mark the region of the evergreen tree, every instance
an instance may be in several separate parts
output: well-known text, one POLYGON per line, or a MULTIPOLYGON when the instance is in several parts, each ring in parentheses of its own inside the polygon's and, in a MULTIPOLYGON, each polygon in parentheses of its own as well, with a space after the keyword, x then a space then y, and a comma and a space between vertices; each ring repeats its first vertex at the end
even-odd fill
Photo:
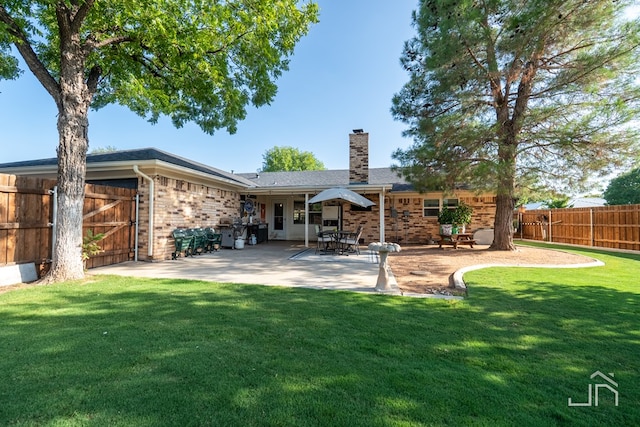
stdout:
POLYGON ((497 195, 493 249, 513 250, 512 219, 519 188, 531 185, 557 185, 558 190, 569 188, 574 191, 594 172, 605 174, 611 166, 625 164, 637 149, 635 132, 625 125, 637 115, 640 91, 637 84, 640 26, 637 20, 625 20, 624 12, 632 1, 591 0, 421 0, 412 20, 418 34, 406 43, 401 61, 411 78, 393 99, 392 114, 408 125, 405 135, 414 138, 414 145, 406 150, 397 150, 394 155, 404 176, 420 190, 451 190, 462 182, 476 189, 494 191, 497 195))

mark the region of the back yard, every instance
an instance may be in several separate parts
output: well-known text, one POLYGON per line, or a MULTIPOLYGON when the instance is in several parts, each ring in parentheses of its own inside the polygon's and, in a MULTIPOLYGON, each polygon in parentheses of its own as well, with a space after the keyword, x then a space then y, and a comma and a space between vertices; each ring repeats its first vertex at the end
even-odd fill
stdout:
POLYGON ((561 270, 502 268, 475 271, 465 276, 470 296, 463 301, 420 299, 346 292, 214 283, 170 279, 158 280, 104 276, 93 277, 84 282, 24 288, 0 294, 0 425, 39 425, 180 426, 189 425, 403 426, 416 425, 640 425, 640 261, 640 256, 568 249, 606 262, 606 267, 561 270), (614 374, 620 403, 615 407, 612 391, 600 388, 599 405, 568 407, 568 397, 574 402, 587 402, 589 385, 604 382, 599 378, 589 379, 595 371, 614 374))

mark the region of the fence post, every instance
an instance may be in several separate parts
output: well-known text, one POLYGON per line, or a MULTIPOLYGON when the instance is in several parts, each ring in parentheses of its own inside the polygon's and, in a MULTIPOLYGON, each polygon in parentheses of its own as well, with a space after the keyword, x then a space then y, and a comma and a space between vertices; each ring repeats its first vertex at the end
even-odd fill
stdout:
POLYGON ((589 210, 590 214, 590 246, 595 246, 594 237, 594 232, 593 213, 593 209, 591 209, 589 210))
POLYGON ((135 239, 134 248, 134 261, 138 262, 138 245, 139 223, 139 195, 140 194, 136 193, 135 200, 135 234, 134 241, 135 239))
POLYGON ((58 208, 57 199, 57 186, 54 186, 53 190, 49 190, 49 193, 52 197, 52 217, 51 228, 52 232, 51 247, 51 257, 52 263, 55 263, 55 255, 57 227, 57 212, 58 208))
POLYGON ((551 210, 549 210, 548 221, 549 219, 548 228, 548 240, 549 242, 553 242, 552 237, 552 215, 551 210))

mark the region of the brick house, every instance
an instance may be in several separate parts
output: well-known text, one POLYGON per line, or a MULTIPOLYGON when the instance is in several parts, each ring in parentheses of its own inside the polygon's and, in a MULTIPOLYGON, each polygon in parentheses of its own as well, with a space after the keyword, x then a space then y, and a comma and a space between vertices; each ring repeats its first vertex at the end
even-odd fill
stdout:
MULTIPOLYGON (((86 181, 90 183, 137 189, 139 199, 138 250, 140 260, 169 260, 175 247, 170 233, 176 228, 203 227, 217 227, 237 221, 261 223, 271 240, 315 241, 315 225, 355 230, 361 224, 364 228, 362 237, 366 243, 374 241, 394 241, 402 244, 425 243, 438 234, 437 213, 444 206, 454 206, 461 201, 474 208, 470 230, 493 227, 495 204, 495 196, 491 194, 477 194, 461 188, 448 196, 439 191, 419 193, 389 168, 368 168, 368 133, 356 131, 349 135, 350 170, 337 170, 235 174, 152 148, 88 155, 86 181), (373 201, 376 205, 364 209, 341 201, 332 201, 311 205, 307 216, 305 202, 321 191, 333 187, 346 187, 373 201), (248 213, 245 207, 250 205, 255 209, 248 213)), ((39 160, 0 164, 0 173, 55 178, 57 173, 57 159, 39 160)))

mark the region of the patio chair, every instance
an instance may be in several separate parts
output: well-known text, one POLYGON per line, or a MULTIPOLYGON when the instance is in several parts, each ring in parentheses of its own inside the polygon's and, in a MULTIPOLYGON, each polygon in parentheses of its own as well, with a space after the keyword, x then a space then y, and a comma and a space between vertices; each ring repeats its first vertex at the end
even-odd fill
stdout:
POLYGON ((317 245, 315 253, 317 254, 320 251, 326 253, 331 245, 334 241, 334 237, 332 232, 322 231, 320 230, 320 226, 316 224, 315 227, 314 225, 317 238, 317 245))
POLYGON ((175 252, 172 253, 172 259, 174 260, 178 258, 183 251, 186 258, 193 253, 191 253, 191 248, 193 237, 187 233, 185 229, 175 229, 172 233, 175 243, 175 252))
POLYGON ((211 252, 215 251, 219 251, 221 246, 222 240, 222 233, 215 233, 215 229, 208 227, 204 229, 206 236, 207 240, 206 251, 211 252))
POLYGON ((191 228, 186 231, 189 236, 190 234, 193 238, 191 245, 191 255, 201 254, 205 252, 205 248, 207 244, 207 239, 205 231, 201 228, 191 228))
POLYGON ((353 252, 360 256, 359 244, 359 240, 363 231, 363 226, 358 226, 356 231, 348 234, 341 240, 340 245, 343 249, 343 253, 353 252))

